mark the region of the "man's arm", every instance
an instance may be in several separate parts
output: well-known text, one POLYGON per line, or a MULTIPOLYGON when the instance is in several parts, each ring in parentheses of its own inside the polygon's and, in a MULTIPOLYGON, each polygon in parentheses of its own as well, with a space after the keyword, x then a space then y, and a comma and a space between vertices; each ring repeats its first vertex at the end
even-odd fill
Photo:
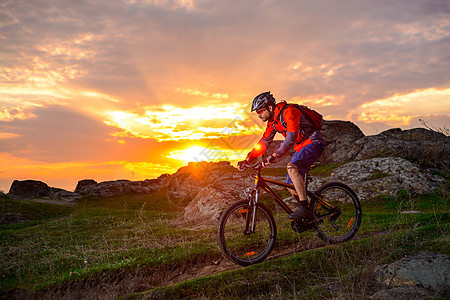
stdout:
POLYGON ((277 132, 272 126, 267 126, 266 130, 263 135, 263 136, 248 154, 246 160, 249 164, 250 163, 258 157, 262 155, 267 149, 272 142, 277 132))

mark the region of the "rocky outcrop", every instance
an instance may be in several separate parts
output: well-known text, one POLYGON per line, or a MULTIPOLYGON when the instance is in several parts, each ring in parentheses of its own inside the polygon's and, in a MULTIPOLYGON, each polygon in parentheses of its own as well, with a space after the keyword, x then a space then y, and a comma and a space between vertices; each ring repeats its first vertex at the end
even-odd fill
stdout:
POLYGON ((177 172, 171 175, 164 174, 155 179, 141 181, 119 180, 102 182, 98 183, 91 179, 88 179, 79 181, 75 190, 78 193, 82 195, 88 195, 100 197, 109 197, 127 194, 151 194, 162 188, 167 189, 167 196, 171 199, 176 199, 193 198, 205 187, 212 183, 217 179, 225 174, 232 172, 237 172, 237 169, 231 166, 229 162, 220 162, 216 163, 210 162, 190 162, 187 166, 179 168, 177 172))
POLYGON ((370 299, 391 299, 395 300, 406 299, 416 299, 439 298, 450 293, 450 257, 446 255, 430 252, 420 252, 420 253, 406 257, 396 262, 378 267, 374 273, 375 280, 385 287, 373 295, 370 299))
POLYGON ((240 200, 244 198, 244 189, 252 185, 252 180, 244 173, 238 173, 234 172, 225 174, 217 179, 207 186, 203 188, 187 206, 185 209, 184 217, 186 220, 199 222, 206 221, 218 221, 223 210, 233 202, 240 200))
POLYGON ((320 159, 322 164, 339 162, 343 162, 351 160, 353 155, 356 155, 349 150, 341 151, 343 149, 351 149, 355 142, 365 137, 363 133, 354 123, 347 121, 324 121, 322 132, 325 138, 327 145, 323 154, 320 159))
MULTIPOLYGON (((400 157, 414 162, 424 167, 432 167, 449 170, 450 165, 450 138, 441 133, 422 128, 406 130, 402 130, 398 128, 388 130, 376 135, 369 136, 365 136, 362 132, 354 123, 347 121, 324 121, 322 132, 328 145, 319 160, 322 164, 340 163, 377 157, 400 157)), ((285 167, 294 153, 292 148, 289 153, 278 163, 271 165, 271 167, 285 167)), ((282 141, 276 139, 265 153, 273 153, 279 146, 282 141)))
POLYGON ((409 130, 402 130, 398 128, 385 131, 377 135, 369 136, 365 136, 355 140, 345 138, 343 143, 339 137, 336 141, 331 140, 329 134, 327 134, 327 148, 324 154, 320 159, 322 163, 339 163, 352 160, 358 160, 376 157, 401 157, 417 163, 425 167, 433 167, 447 169, 450 165, 450 138, 440 133, 422 128, 418 128, 409 130))
POLYGON ((187 197, 191 198, 195 197, 200 190, 214 182, 225 174, 237 172, 237 169, 231 166, 229 162, 222 161, 217 163, 209 162, 191 162, 186 166, 179 169, 175 174, 168 176, 167 181, 168 193, 169 197, 178 199, 187 197))
MULTIPOLYGON (((311 190, 317 190, 323 183, 335 181, 342 182, 350 186, 356 193, 361 201, 372 199, 379 195, 385 195, 396 196, 401 190, 405 190, 415 193, 423 193, 430 192, 442 185, 446 181, 441 177, 430 174, 428 170, 422 169, 417 165, 399 157, 388 157, 384 158, 374 158, 355 162, 351 162, 335 169, 330 176, 324 177, 314 176, 309 188, 311 190)), ((228 206, 230 202, 243 199, 243 192, 246 187, 252 187, 253 181, 244 175, 246 173, 231 173, 223 175, 200 190, 192 201, 186 206, 184 216, 186 220, 194 221, 198 222, 202 221, 217 222, 220 216, 221 211, 228 206)), ((284 181, 285 177, 273 178, 279 181, 284 181)), ((275 191, 277 186, 273 186, 275 191)))
POLYGON ((62 189, 49 187, 46 183, 40 181, 32 180, 26 180, 22 181, 16 180, 12 183, 9 193, 7 195, 12 198, 20 200, 31 199, 45 199, 54 200, 71 201, 76 199, 81 196, 76 193, 70 192, 62 189))
POLYGON ((89 189, 89 186, 92 186, 97 184, 97 182, 95 180, 91 179, 84 179, 86 180, 81 180, 78 182, 74 192, 77 193, 82 194, 86 194, 89 189))
POLYGON ((50 197, 50 187, 43 182, 34 180, 23 180, 25 181, 14 180, 11 186, 10 190, 8 194, 11 198, 20 199, 25 199, 43 197, 50 197))
POLYGON ((162 182, 158 180, 154 179, 154 180, 137 181, 123 180, 109 181, 98 183, 94 183, 86 184, 86 180, 83 184, 77 184, 77 190, 79 194, 84 195, 88 195, 100 197, 108 197, 119 196, 127 194, 151 194, 155 192, 162 186, 162 182))
POLYGON ((442 185, 445 181, 443 177, 433 175, 426 169, 421 168, 417 165, 400 157, 388 157, 384 158, 375 158, 359 161, 351 162, 335 169, 329 177, 315 177, 310 186, 312 190, 316 189, 325 182, 337 181, 342 182, 350 186, 357 194, 362 201, 372 198, 379 195, 387 195, 396 196, 400 190, 406 190, 415 193, 425 193, 430 192, 442 185))

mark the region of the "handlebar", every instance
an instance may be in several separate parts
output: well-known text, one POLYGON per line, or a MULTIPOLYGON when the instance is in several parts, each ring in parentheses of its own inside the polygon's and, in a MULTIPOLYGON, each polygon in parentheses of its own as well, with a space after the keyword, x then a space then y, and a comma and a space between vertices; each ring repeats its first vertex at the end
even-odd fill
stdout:
POLYGON ((260 162, 257 163, 252 165, 243 165, 243 170, 241 171, 245 171, 247 169, 256 170, 260 170, 264 167, 262 163, 260 162))

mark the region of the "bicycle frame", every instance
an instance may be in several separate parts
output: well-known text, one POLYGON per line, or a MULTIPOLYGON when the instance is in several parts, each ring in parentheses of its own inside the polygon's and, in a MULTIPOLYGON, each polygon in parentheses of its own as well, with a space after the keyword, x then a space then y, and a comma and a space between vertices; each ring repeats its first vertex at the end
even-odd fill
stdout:
MULTIPOLYGON (((282 201, 273 190, 269 187, 267 183, 275 184, 276 185, 295 190, 294 184, 290 184, 281 182, 267 178, 261 177, 261 169, 257 169, 257 173, 255 177, 255 190, 256 194, 249 204, 253 211, 252 210, 251 230, 248 229, 250 221, 248 217, 246 219, 246 228, 245 233, 247 234, 254 233, 255 228, 256 208, 256 203, 258 202, 259 190, 260 188, 266 191, 282 208, 286 213, 291 214, 293 213, 293 210, 282 201)), ((315 194, 307 190, 307 195, 318 200, 320 204, 330 212, 308 223, 309 224, 320 221, 326 218, 331 217, 335 215, 339 215, 340 213, 339 209, 336 208, 319 197, 315 194)), ((305 174, 305 189, 308 182, 308 176, 309 175, 305 174)), ((335 227, 334 222, 332 223, 335 227)))

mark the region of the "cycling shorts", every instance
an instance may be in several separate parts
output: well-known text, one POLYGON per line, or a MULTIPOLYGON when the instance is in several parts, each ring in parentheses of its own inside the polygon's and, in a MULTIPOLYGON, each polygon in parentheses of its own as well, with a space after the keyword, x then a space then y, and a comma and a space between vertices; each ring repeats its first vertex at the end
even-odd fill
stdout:
MULTIPOLYGON (((314 142, 307 145, 298 151, 295 152, 290 163, 291 163, 297 166, 302 177, 308 172, 311 165, 316 162, 319 157, 323 152, 325 148, 325 144, 323 143, 314 142)), ((291 184, 293 183, 288 174, 287 175, 287 179, 286 183, 291 184)))

